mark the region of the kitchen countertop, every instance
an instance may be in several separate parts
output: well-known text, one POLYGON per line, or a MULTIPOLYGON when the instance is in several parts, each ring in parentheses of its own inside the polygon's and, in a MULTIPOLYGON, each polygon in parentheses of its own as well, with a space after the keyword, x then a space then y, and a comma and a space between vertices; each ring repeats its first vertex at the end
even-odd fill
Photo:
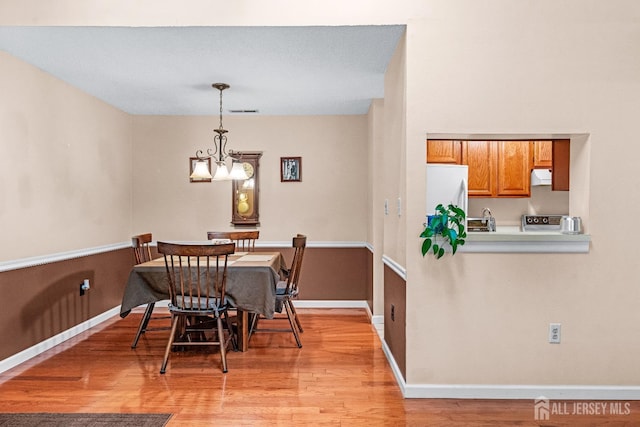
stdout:
POLYGON ((468 232, 463 246, 459 247, 459 252, 476 253, 488 253, 492 252, 501 253, 588 253, 591 239, 589 234, 564 234, 560 232, 546 231, 525 232, 521 231, 519 226, 502 226, 498 225, 495 232, 468 232))

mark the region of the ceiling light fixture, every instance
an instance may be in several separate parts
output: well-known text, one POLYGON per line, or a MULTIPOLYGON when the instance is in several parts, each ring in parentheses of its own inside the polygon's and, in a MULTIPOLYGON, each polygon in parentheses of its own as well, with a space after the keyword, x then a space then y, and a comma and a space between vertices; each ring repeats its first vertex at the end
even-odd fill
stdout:
POLYGON ((201 150, 197 150, 196 155, 198 159, 190 178, 221 180, 242 179, 249 179, 241 163, 233 158, 233 152, 227 153, 226 147, 227 141, 226 133, 229 132, 223 128, 222 119, 223 106, 222 101, 222 92, 230 87, 227 83, 213 83, 212 87, 219 90, 220 94, 219 121, 219 128, 213 130, 216 134, 214 137, 214 149, 207 149, 207 155, 201 150), (207 162, 208 158, 213 158, 217 166, 214 177, 210 173, 207 162), (232 168, 230 173, 226 165, 227 156, 232 158, 232 168))

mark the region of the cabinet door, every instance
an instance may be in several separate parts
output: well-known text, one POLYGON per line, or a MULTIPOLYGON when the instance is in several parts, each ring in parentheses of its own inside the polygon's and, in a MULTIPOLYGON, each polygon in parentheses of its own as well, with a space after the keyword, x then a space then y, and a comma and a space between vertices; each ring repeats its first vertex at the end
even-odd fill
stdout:
POLYGON ((461 164, 461 141, 443 140, 427 140, 427 163, 461 164))
POLYGON ((530 197, 531 152, 532 148, 532 142, 514 141, 497 141, 498 157, 498 172, 497 197, 530 197))
POLYGON ((495 142, 485 141, 465 141, 463 147, 462 164, 468 165, 468 188, 470 197, 495 197, 496 192, 497 156, 496 146, 495 142))
POLYGON ((552 187, 552 191, 569 191, 570 185, 569 177, 570 173, 569 164, 570 166, 570 140, 567 139, 563 140, 553 140, 553 164, 552 187))
POLYGON ((534 157, 533 155, 534 168, 548 169, 552 169, 552 141, 534 141, 534 157))

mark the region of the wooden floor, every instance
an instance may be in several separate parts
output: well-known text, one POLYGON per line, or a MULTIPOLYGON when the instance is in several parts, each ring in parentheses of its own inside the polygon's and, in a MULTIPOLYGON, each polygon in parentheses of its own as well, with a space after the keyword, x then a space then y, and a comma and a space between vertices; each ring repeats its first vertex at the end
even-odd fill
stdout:
MULTIPOLYGON (((229 372, 222 375, 219 365, 219 356, 215 350, 198 350, 172 354, 166 374, 160 375, 159 370, 168 331, 150 332, 141 338, 137 350, 129 347, 142 312, 134 312, 125 319, 115 318, 15 368, 0 375, 0 412, 80 412, 173 413, 169 426, 257 425, 403 426, 484 426, 507 425, 535 426, 616 425, 640 425, 640 402, 629 402, 631 413, 627 415, 590 416, 552 414, 549 421, 535 421, 533 400, 507 400, 404 399, 383 353, 379 339, 364 310, 299 310, 305 331, 302 335, 304 347, 299 350, 290 334, 257 333, 252 339, 250 352, 230 352, 228 356, 229 372)), ((569 410, 574 403, 567 402, 569 410)))

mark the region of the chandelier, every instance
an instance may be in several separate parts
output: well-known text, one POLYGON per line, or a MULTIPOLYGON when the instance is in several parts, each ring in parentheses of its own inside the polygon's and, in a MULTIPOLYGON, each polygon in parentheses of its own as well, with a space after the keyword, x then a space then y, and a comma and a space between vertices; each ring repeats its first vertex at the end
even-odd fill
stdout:
POLYGON ((197 161, 190 178, 219 180, 245 179, 249 179, 241 163, 233 157, 233 152, 228 153, 226 148, 227 140, 226 134, 228 131, 223 128, 222 119, 223 106, 222 101, 222 92, 230 87, 227 83, 213 83, 212 87, 219 90, 220 94, 219 111, 219 125, 218 129, 214 129, 215 134, 214 139, 214 149, 210 148, 206 150, 206 156, 202 150, 196 150, 197 161), (209 170, 207 159, 213 158, 217 166, 214 177, 209 170), (230 172, 228 169, 226 163, 227 156, 232 158, 232 167, 230 172))

